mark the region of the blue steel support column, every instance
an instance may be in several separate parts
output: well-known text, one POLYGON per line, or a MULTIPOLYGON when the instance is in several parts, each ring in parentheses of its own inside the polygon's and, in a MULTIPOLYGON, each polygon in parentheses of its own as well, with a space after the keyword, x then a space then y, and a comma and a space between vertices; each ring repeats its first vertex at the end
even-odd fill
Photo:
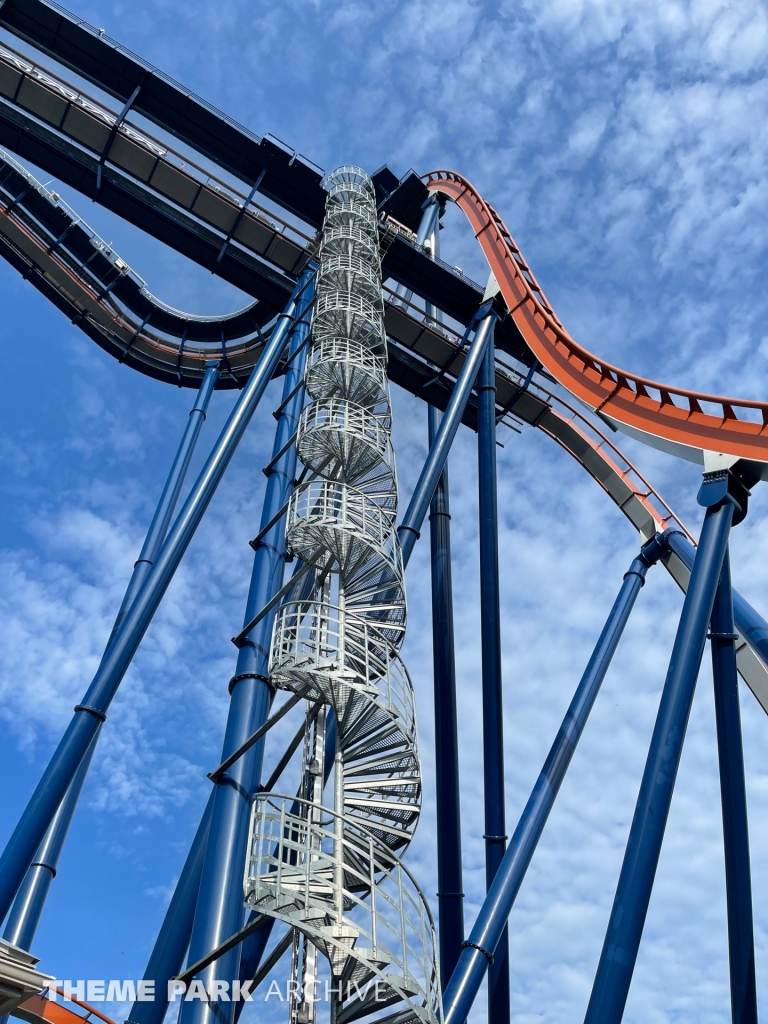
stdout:
MULTIPOLYGON (((417 244, 427 246, 430 256, 433 260, 440 257, 440 232, 441 228, 440 221, 444 208, 445 201, 436 193, 432 193, 423 206, 424 210, 417 234, 417 244)), ((441 322, 443 318, 441 311, 431 303, 427 301, 425 307, 427 316, 436 322, 441 322)))
POLYGON ((141 590, 104 656, 97 672, 14 831, 0 859, 0 919, 5 917, 39 845, 100 725, 163 596, 272 377, 284 349, 298 296, 308 285, 310 277, 305 271, 286 310, 279 319, 261 355, 203 469, 170 531, 141 590))
POLYGON ((193 454, 202 425, 206 417, 207 408, 220 373, 220 365, 218 361, 207 363, 204 376, 194 405, 190 413, 183 436, 138 559, 136 563, 108 642, 111 642, 142 586, 165 540, 185 477, 193 454))
MULTIPOLYGON (((443 982, 451 976, 460 955, 464 936, 463 887, 455 659, 451 560, 448 471, 446 465, 439 479, 430 506, 430 526, 435 742, 437 845, 440 971, 443 982)), ((432 259, 440 257, 440 220, 442 205, 439 196, 433 193, 425 204, 417 238, 418 244, 428 245, 432 259)), ((428 406, 428 435, 430 450, 435 441, 443 414, 438 409, 428 406)), ((438 323, 442 318, 441 313, 433 304, 426 302, 426 315, 438 323)))
MULTIPOLYGON (((236 761, 217 783, 210 830, 189 952, 189 962, 196 962, 242 927, 244 912, 242 877, 246 854, 250 803, 260 779, 265 740, 261 740, 236 761)), ((245 639, 239 651, 235 674, 230 684, 231 700, 222 754, 222 761, 238 748, 267 719, 274 692, 268 682, 269 647, 275 611, 263 617, 245 639)), ((248 623, 282 586, 285 562, 285 528, 280 519, 262 539, 256 549, 244 621, 248 623)), ((281 452, 295 432, 303 401, 302 388, 286 402, 303 377, 304 354, 291 361, 283 385, 283 408, 279 416, 273 448, 273 458, 281 452)), ((273 466, 268 478, 260 527, 265 528, 288 499, 293 485, 296 468, 296 450, 293 444, 273 466)), ((235 1003, 229 1002, 207 1003, 192 1001, 183 1003, 179 1020, 184 1024, 232 1021, 235 1003)), ((239 945, 203 970, 199 976, 210 992, 213 982, 238 980, 242 949, 239 945)), ((290 349, 291 356, 302 348, 310 326, 304 321, 293 332, 290 349)), ((313 286, 308 287, 301 299, 299 314, 312 302, 313 286)))
POLYGON ((424 211, 418 228, 416 241, 418 245, 422 246, 428 243, 431 245, 431 254, 433 258, 439 255, 438 249, 435 245, 435 238, 439 231, 439 220, 443 205, 439 196, 433 193, 425 202, 423 206, 424 211))
MULTIPOLYGON (((422 206, 423 212, 416 237, 416 242, 420 247, 430 242, 432 258, 439 255, 439 244, 435 246, 435 241, 439 236, 439 219, 442 213, 444 203, 437 194, 432 193, 422 206)), ((413 291, 402 284, 398 284, 395 289, 395 294, 407 303, 411 301, 413 291)), ((430 310, 431 304, 427 303, 427 315, 434 315, 430 310)))
MULTIPOLYGON (((219 373, 219 362, 206 363, 204 376, 143 546, 107 643, 107 650, 122 620, 134 599, 165 538, 219 373)), ((50 825, 32 864, 27 873, 11 910, 7 932, 11 931, 18 937, 10 940, 25 949, 30 949, 19 937, 26 936, 26 941, 31 943, 44 906, 50 884, 55 874, 55 866, 61 851, 98 738, 97 733, 50 825), (51 867, 50 871, 42 870, 41 861, 51 867)))
POLYGON ((162 1024, 168 1007, 167 992, 168 981, 180 973, 189 944, 211 820, 214 794, 212 790, 185 862, 142 978, 155 983, 155 1000, 134 1002, 127 1020, 131 1024, 162 1024))
POLYGON ((732 1020, 733 1024, 758 1024, 750 862, 746 795, 739 702, 729 555, 726 550, 710 623, 724 840, 727 902, 732 1020))
POLYGON ((481 310, 478 317, 479 321, 473 342, 455 385, 442 420, 401 524, 398 528, 404 567, 408 563, 436 487, 443 470, 486 350, 497 317, 488 304, 487 311, 481 310))
POLYGON ((56 874, 58 860, 89 768, 98 738, 98 733, 81 763, 69 788, 59 807, 27 873, 9 914, 3 937, 24 950, 30 950, 51 883, 56 874))
MULTIPOLYGON (((734 511, 734 505, 729 495, 708 506, 675 640, 609 923, 584 1024, 619 1024, 623 1015, 649 903, 707 632, 734 511)), ((698 501, 708 504, 706 475, 698 501)))
POLYGON ((644 583, 647 568, 657 560, 664 550, 652 540, 632 562, 557 735, 519 821, 495 878, 462 952, 458 965, 444 991, 444 1024, 460 1024, 468 1015, 492 958, 568 768, 639 592, 644 583))
MULTIPOLYGON (((452 588, 448 475, 445 468, 439 480, 430 506, 430 522, 435 723, 437 844, 440 972, 445 981, 451 976, 460 955, 464 936, 463 885, 461 846, 460 789, 458 750, 454 632, 452 588)), ((438 410, 430 406, 428 410, 429 442, 432 447, 442 416, 438 410)))
MULTIPOLYGON (((732 589, 733 612, 736 628, 752 650, 764 663, 768 666, 768 623, 736 590, 732 589)), ((675 553, 689 570, 693 567, 696 549, 682 533, 670 528, 663 535, 663 539, 671 551, 675 553)))
MULTIPOLYGON (((506 847, 502 676, 496 457, 495 347, 491 330, 478 378, 478 472, 479 494, 480 598, 482 671, 483 737, 486 888, 490 888, 503 858, 506 847)), ((500 1024, 510 1019, 509 962, 508 935, 505 927, 496 946, 494 960, 489 969, 488 1017, 491 1024, 500 1024)))

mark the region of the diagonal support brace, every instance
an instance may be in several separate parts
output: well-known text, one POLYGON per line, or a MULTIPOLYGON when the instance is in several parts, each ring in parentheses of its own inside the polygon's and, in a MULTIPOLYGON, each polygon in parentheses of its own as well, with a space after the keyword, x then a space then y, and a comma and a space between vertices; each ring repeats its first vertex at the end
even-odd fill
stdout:
POLYGON ((100 191, 105 162, 119 129, 129 112, 141 89, 139 84, 133 91, 112 126, 97 166, 96 192, 97 196, 100 191))

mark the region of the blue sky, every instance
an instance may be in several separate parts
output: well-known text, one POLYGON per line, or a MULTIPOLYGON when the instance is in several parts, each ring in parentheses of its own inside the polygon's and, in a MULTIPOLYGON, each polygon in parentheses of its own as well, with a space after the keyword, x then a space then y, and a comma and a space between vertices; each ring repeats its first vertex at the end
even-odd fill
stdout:
MULTIPOLYGON (((89 3, 69 0, 70 8, 259 134, 270 131, 326 168, 353 161, 372 171, 386 161, 398 172, 448 167, 467 175, 503 216, 565 325, 587 348, 640 374, 707 391, 763 399, 768 392, 768 230, 768 17, 763 3, 654 0, 518 0, 516 4, 436 0, 365 3, 240 0, 205 5, 174 0, 89 3)), ((0 265, 3 359, 0 449, 3 500, 0 614, 2 653, 1 842, 11 829, 96 666, 193 397, 138 375, 109 359, 5 265, 0 265)), ((35 944, 42 968, 62 978, 139 977, 209 788, 204 774, 217 764, 235 652, 228 639, 240 625, 271 439, 275 390, 262 405, 113 705, 35 944)), ((650 574, 511 918, 513 1013, 518 1024, 568 1024, 584 1015, 682 599, 661 567, 650 574)), ((508 832, 513 828, 638 542, 629 525, 579 467, 542 435, 528 429, 499 450, 508 832)), ((710 669, 705 655, 661 862, 625 1019, 632 1024, 729 1020, 722 844, 710 669)), ((450 456, 468 922, 474 918, 483 890, 479 683, 475 436, 463 429, 450 456)), ((242 296, 66 188, 59 189, 165 301, 201 314, 239 308, 242 296)), ((436 892, 427 549, 422 542, 408 567, 409 625, 404 655, 416 687, 426 787, 424 817, 407 857, 428 894, 436 892)), ((759 999, 768 997, 768 877, 759 854, 768 839, 768 770, 765 715, 745 688, 742 695, 752 847, 759 999)), ((759 488, 731 543, 735 585, 766 614, 767 497, 759 488)), ((621 439, 620 444, 691 527, 698 531, 697 468, 621 439)), ((394 388, 395 438, 402 495, 407 499, 426 449, 426 411, 420 403, 394 388)), ((444 257, 484 281, 483 258, 456 209, 449 209, 442 241, 444 257)), ((227 395, 215 395, 195 463, 198 468, 231 405, 227 395)), ((283 1019, 272 1004, 249 1009, 250 1019, 283 1019)))

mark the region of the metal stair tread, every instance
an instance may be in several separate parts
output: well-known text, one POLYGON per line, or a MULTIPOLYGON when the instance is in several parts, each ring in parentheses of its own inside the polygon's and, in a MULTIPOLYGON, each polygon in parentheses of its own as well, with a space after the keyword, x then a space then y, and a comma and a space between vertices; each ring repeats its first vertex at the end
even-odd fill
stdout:
POLYGON ((352 1001, 342 1006, 338 1012, 337 1020, 338 1024, 348 1024, 403 1000, 405 996, 411 996, 418 995, 420 989, 414 979, 395 975, 386 975, 382 978, 377 976, 376 981, 370 986, 361 999, 356 996, 352 1001))

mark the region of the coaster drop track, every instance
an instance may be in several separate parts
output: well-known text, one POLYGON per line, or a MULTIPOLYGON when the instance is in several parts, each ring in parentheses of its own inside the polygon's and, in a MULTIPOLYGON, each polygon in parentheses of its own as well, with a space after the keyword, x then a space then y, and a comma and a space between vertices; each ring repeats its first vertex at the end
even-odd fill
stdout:
POLYGON ((435 171, 424 177, 428 188, 453 200, 466 216, 493 272, 508 309, 529 348, 543 367, 572 395, 633 436, 692 461, 701 461, 701 451, 713 451, 756 462, 761 468, 768 458, 768 403, 720 397, 669 386, 635 375, 589 353, 572 339, 556 315, 502 219, 464 177, 452 171, 435 171))

